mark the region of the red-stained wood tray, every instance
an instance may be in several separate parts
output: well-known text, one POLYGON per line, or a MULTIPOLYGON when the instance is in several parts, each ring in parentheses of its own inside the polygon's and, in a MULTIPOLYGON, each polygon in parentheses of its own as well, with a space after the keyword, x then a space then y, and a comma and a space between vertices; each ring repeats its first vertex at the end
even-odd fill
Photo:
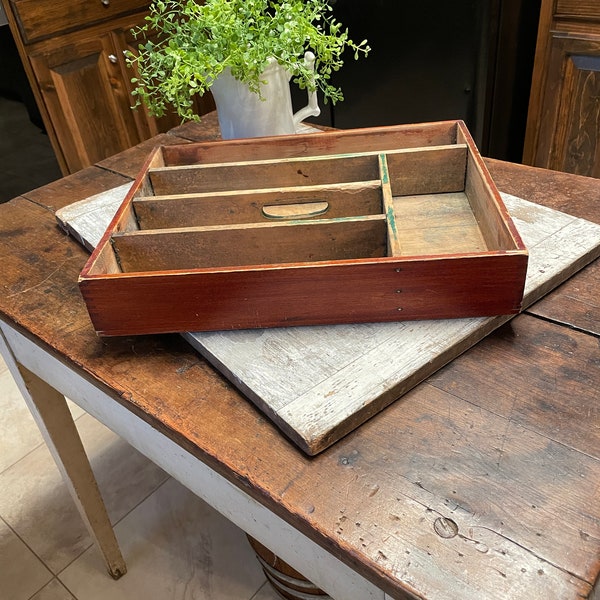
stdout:
POLYGON ((447 122, 158 147, 152 153, 80 275, 79 285, 96 332, 104 336, 287 326, 469 317, 517 313, 520 309, 528 261, 527 251, 463 122, 447 122))

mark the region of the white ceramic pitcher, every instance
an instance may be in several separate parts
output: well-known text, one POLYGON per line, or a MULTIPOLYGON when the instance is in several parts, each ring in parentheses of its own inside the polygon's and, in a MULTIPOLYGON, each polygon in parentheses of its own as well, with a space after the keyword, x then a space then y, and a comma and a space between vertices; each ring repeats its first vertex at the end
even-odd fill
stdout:
MULTIPOLYGON (((308 92, 308 105, 293 114, 289 82, 292 76, 274 59, 270 59, 269 64, 261 76, 261 80, 266 81, 260 88, 263 99, 257 94, 250 91, 247 85, 234 78, 228 69, 222 72, 212 84, 211 89, 216 104, 222 139, 268 136, 295 133, 299 122, 310 116, 316 116, 320 114, 316 92, 308 92)), ((306 52, 304 59, 308 68, 314 69, 314 53, 306 52)))

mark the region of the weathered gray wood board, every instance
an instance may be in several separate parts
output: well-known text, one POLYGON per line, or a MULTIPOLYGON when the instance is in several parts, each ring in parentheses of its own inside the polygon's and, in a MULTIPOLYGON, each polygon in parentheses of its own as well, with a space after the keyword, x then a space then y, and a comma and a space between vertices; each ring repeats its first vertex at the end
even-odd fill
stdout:
POLYGON ((119 186, 67 206, 55 212, 59 224, 91 252, 100 241, 110 222, 131 187, 132 183, 127 183, 119 186))
MULTIPOLYGON (((513 316, 501 316, 488 318, 310 327, 218 332, 187 333, 183 336, 269 417, 292 440, 308 454, 313 455, 323 450, 395 400, 513 316)), ((600 226, 503 193, 503 198, 530 253, 523 307, 527 307, 600 255, 600 226)), ((126 189, 119 192, 112 190, 57 212, 58 221, 89 247, 99 240, 110 220, 111 210, 100 209, 111 202, 116 211, 115 195, 125 194, 126 189)))

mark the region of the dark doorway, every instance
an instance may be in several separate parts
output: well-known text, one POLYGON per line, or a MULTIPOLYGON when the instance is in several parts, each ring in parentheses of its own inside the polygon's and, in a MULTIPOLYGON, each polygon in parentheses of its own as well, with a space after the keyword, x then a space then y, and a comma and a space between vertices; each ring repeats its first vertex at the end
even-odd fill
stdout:
POLYGON ((368 58, 355 61, 348 55, 342 69, 335 77, 335 83, 343 88, 345 101, 333 107, 325 106, 319 122, 341 128, 349 128, 453 119, 461 119, 466 122, 484 155, 520 162, 522 150, 540 4, 540 0, 424 0, 417 3, 394 0, 334 0, 334 16, 347 27, 356 43, 368 38, 372 51, 368 58))

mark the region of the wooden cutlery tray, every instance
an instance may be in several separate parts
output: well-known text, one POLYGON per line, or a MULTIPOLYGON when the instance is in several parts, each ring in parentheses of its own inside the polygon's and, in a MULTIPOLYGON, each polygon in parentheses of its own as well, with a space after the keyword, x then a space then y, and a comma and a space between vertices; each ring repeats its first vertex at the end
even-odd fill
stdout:
POLYGON ((518 313, 527 269, 527 251, 463 122, 457 121, 435 123, 159 147, 153 151, 103 237, 81 273, 79 285, 96 331, 101 335, 118 335, 378 321, 451 318, 518 313))

